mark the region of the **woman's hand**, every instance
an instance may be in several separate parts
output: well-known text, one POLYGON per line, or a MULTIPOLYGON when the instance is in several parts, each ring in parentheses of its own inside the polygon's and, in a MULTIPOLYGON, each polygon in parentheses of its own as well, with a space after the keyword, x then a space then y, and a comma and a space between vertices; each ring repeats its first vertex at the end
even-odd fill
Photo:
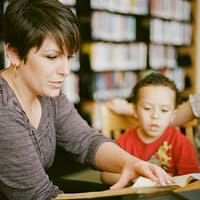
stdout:
POLYGON ((112 189, 117 189, 122 188, 130 184, 139 176, 143 176, 149 178, 154 181, 158 183, 163 186, 174 182, 172 177, 165 172, 162 168, 154 164, 144 161, 138 159, 138 161, 133 163, 128 161, 125 165, 122 171, 120 178, 117 183, 116 183, 109 188, 112 189))

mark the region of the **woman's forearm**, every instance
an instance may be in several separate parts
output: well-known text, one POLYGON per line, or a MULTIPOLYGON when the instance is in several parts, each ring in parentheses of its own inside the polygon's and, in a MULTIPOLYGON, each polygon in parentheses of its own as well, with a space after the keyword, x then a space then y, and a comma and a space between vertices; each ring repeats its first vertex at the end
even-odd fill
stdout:
MULTIPOLYGON (((120 173, 125 163, 129 156, 129 154, 122 149, 117 145, 111 142, 106 142, 102 144, 97 151, 96 156, 95 163, 96 161, 96 166, 100 169, 104 171, 112 172, 116 173, 120 173)), ((134 158, 135 157, 131 156, 131 159, 134 159, 134 158)), ((138 159, 136 158, 135 158, 136 161, 138 159)))
POLYGON ((100 177, 102 181, 103 182, 109 185, 112 185, 116 183, 119 179, 120 178, 120 174, 116 173, 112 173, 103 171, 102 173, 101 171, 101 176, 100 177))

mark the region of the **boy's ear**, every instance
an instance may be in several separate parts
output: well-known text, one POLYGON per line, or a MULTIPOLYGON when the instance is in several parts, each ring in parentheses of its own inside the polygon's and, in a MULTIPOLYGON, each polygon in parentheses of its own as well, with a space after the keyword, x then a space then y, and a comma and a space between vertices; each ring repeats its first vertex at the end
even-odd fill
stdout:
POLYGON ((17 51, 12 47, 8 44, 6 46, 6 50, 7 56, 10 62, 13 66, 19 66, 20 65, 20 61, 17 51))
POLYGON ((135 119, 138 119, 137 109, 135 104, 133 104, 133 115, 135 119))

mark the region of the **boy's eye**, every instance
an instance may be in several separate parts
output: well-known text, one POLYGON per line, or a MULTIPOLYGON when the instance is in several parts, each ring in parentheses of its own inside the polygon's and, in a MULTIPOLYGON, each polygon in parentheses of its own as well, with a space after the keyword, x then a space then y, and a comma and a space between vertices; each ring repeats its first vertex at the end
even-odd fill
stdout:
POLYGON ((152 108, 148 107, 143 107, 144 110, 150 110, 152 108))
POLYGON ((161 109, 162 112, 168 112, 168 109, 161 109))

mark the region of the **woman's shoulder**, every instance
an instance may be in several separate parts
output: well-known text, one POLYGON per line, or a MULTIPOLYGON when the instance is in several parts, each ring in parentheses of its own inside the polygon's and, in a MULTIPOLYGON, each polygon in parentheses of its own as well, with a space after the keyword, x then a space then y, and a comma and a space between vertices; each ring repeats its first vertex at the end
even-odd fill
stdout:
POLYGON ((5 79, 4 80, 0 74, 0 108, 7 107, 5 106, 10 106, 13 104, 10 102, 14 102, 12 103, 16 102, 14 100, 14 96, 11 89, 5 79))

